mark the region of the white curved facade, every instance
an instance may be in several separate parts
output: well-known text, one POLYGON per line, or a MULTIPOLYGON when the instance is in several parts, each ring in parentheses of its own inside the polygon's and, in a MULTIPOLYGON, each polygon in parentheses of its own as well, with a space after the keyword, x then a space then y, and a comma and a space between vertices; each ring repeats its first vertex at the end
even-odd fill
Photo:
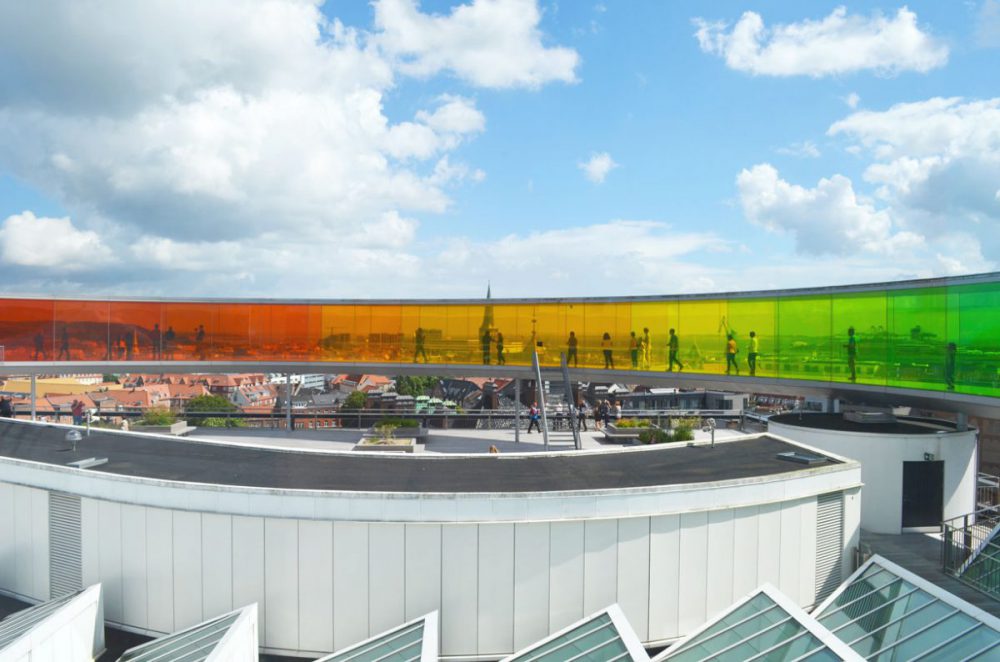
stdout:
POLYGON ((260 645, 269 652, 318 656, 342 648, 434 610, 440 611, 441 655, 456 658, 500 658, 612 603, 619 604, 644 644, 664 643, 685 634, 757 586, 768 581, 804 607, 817 602, 817 544, 830 546, 830 527, 818 519, 817 496, 842 493, 842 510, 836 525, 840 577, 849 574, 850 548, 858 542, 861 472, 855 461, 815 468, 791 464, 788 473, 726 481, 600 491, 474 494, 355 493, 262 489, 180 483, 100 473, 0 457, 0 562, 0 591, 36 600, 49 598, 52 570, 66 561, 65 542, 50 540, 50 491, 80 497, 79 544, 81 582, 103 584, 106 620, 132 630, 157 634, 172 632, 250 603, 259 603, 260 645))

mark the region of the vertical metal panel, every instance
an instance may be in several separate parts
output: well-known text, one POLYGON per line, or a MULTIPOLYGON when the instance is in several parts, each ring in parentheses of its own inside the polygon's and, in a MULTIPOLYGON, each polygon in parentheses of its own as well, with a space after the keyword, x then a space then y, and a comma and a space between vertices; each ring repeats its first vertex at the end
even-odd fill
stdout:
POLYGON ((203 592, 202 571, 201 514, 183 511, 173 511, 173 552, 174 574, 173 580, 175 628, 179 630, 196 624, 206 619, 202 602, 203 592))
POLYGON ((733 590, 734 540, 733 510, 727 509, 709 512, 708 517, 708 557, 707 561, 708 567, 706 593, 706 606, 708 614, 716 614, 730 606, 734 600, 733 590))
POLYGON ((648 517, 622 519, 618 521, 617 602, 641 640, 648 639, 649 577, 649 544, 650 522, 648 517))
POLYGON ((403 523, 371 523, 369 529, 369 637, 405 623, 404 589, 405 581, 404 572, 405 532, 403 523))
POLYGON ((98 501, 99 520, 100 524, 99 557, 100 580, 102 584, 102 593, 106 618, 114 622, 123 623, 122 549, 121 526, 121 504, 114 502, 98 501))
POLYGON ((405 527, 405 584, 406 620, 411 620, 436 610, 440 610, 441 600, 441 524, 407 523, 405 527))
POLYGON ((268 609, 268 619, 264 633, 264 646, 295 650, 298 646, 298 535, 298 521, 289 519, 265 518, 264 527, 265 587, 265 599, 268 609))
POLYGON ((707 621, 706 598, 707 574, 710 570, 707 565, 707 511, 681 514, 679 565, 681 569, 680 576, 680 585, 681 607, 678 620, 680 633, 688 633, 707 621))
POLYGON ((441 624, 442 632, 441 655, 453 655, 475 651, 478 643, 478 621, 476 612, 478 604, 478 526, 474 524, 443 525, 442 546, 442 601, 441 624))
POLYGON ((514 571, 514 524, 480 524, 478 547, 478 651, 479 655, 496 655, 510 653, 513 649, 514 571))
POLYGON ((146 535, 146 510, 145 506, 123 505, 121 515, 122 537, 122 571, 123 609, 125 621, 131 625, 145 626, 148 618, 147 608, 148 602, 147 580, 146 535))
POLYGON ((30 544, 33 558, 32 571, 32 596, 39 600, 47 600, 50 595, 49 522, 49 504, 48 491, 39 489, 31 489, 31 510, 32 528, 30 544))
POLYGON ((335 521, 333 541, 334 549, 334 649, 338 650, 368 638, 368 606, 369 552, 368 525, 364 523, 335 521))
POLYGON ((650 577, 649 588, 650 592, 649 609, 649 640, 659 640, 679 636, 678 621, 679 617, 680 547, 680 515, 664 515, 650 518, 650 560, 649 567, 650 577))
POLYGON ((167 633, 175 631, 174 622, 174 607, 173 518, 172 511, 158 508, 146 508, 146 529, 147 533, 146 544, 148 601, 147 610, 150 629, 160 632, 167 633))
POLYGON ((233 515, 232 520, 232 585, 234 605, 241 606, 257 603, 258 611, 259 632, 263 633, 266 627, 267 615, 265 596, 264 563, 264 527, 263 518, 233 515))
POLYGON ((49 492, 49 552, 50 598, 55 598, 80 590, 82 585, 81 500, 79 496, 56 492, 49 492))
POLYGON ((31 596, 33 575, 34 555, 31 546, 32 513, 31 502, 31 489, 20 485, 14 485, 14 524, 13 531, 15 574, 14 581, 14 591, 23 596, 31 596))
POLYGON ((800 545, 799 584, 799 604, 805 606, 814 604, 815 594, 816 562, 816 501, 812 499, 807 499, 799 504, 801 529, 799 533, 800 545))
POLYGON ((300 520, 299 526, 298 566, 299 570, 299 645, 301 649, 315 651, 332 651, 334 646, 333 635, 333 522, 326 521, 300 520))
POLYGON ((783 502, 781 506, 781 520, 779 570, 779 583, 777 587, 795 602, 802 605, 800 578, 802 517, 801 508, 795 502, 783 502))
POLYGON ((841 557, 843 546, 844 492, 834 492, 817 496, 816 537, 816 555, 815 602, 818 603, 825 599, 842 582, 841 567, 841 557))
POLYGON ((550 580, 549 631, 554 632, 580 619, 585 615, 583 610, 584 550, 584 522, 552 522, 550 532, 550 580))
POLYGON ((759 528, 758 517, 759 510, 756 506, 735 509, 734 514, 734 560, 733 591, 734 597, 738 598, 748 593, 759 586, 758 575, 759 528))
POLYGON ((16 578, 16 566, 15 557, 16 543, 14 535, 14 486, 6 483, 0 483, 0 530, 6 534, 0 536, 0 588, 10 591, 14 589, 16 578))
POLYGON ((233 603, 232 594, 232 529, 231 516, 222 514, 202 513, 202 534, 202 600, 205 619, 226 613, 245 605, 233 603))
POLYGON ((619 542, 618 521, 613 520, 591 520, 584 523, 584 614, 591 614, 617 602, 618 586, 618 546, 619 542))
POLYGON ((550 573, 550 524, 545 522, 515 524, 514 573, 514 649, 520 649, 545 637, 548 633, 550 573))
POLYGON ((761 504, 758 508, 758 552, 757 556, 758 564, 758 584, 769 583, 777 587, 780 583, 781 516, 782 503, 772 503, 770 504, 761 504))

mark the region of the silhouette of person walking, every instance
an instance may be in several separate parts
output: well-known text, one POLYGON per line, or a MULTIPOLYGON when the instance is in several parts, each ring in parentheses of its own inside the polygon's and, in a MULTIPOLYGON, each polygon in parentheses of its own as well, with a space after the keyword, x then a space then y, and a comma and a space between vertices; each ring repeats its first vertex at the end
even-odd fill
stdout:
POLYGON ((642 367, 647 370, 651 368, 651 340, 649 328, 648 327, 643 329, 643 335, 640 341, 640 347, 642 355, 642 367))
POLYGON ((502 332, 498 331, 496 339, 497 365, 505 365, 506 361, 504 350, 504 338, 502 332))
POLYGON ((574 331, 571 330, 567 341, 567 366, 571 361, 574 367, 578 367, 578 341, 574 331))
POLYGON ((612 342, 609 332, 604 332, 601 342, 605 365, 604 364, 604 369, 614 369, 612 342))
POLYGON ((418 327, 415 332, 415 348, 413 360, 414 364, 418 362, 418 356, 422 356, 425 363, 429 363, 425 347, 425 342, 426 338, 425 333, 422 327, 418 327))
POLYGON ((947 386, 947 390, 951 391, 955 390, 956 361, 957 357, 957 345, 953 342, 949 342, 946 347, 945 361, 944 366, 945 381, 947 386))
POLYGON ((672 371, 675 363, 677 364, 679 371, 682 371, 684 367, 678 357, 679 347, 679 338, 675 332, 674 328, 669 329, 668 352, 669 363, 668 364, 668 371, 672 371))
POLYGON ((749 343, 747 360, 750 372, 750 376, 755 376, 756 372, 756 364, 759 351, 759 342, 757 337, 755 331, 749 331, 749 343))
POLYGON ((167 330, 163 336, 163 344, 167 359, 172 360, 174 359, 174 343, 176 338, 176 334, 171 325, 167 330))
POLYGON ((66 361, 71 360, 70 351, 70 343, 68 331, 68 326, 64 326, 62 330, 60 346, 59 352, 56 360, 61 360, 65 357, 66 361))
POLYGON ((44 346, 44 335, 39 331, 34 338, 34 361, 45 360, 46 358, 46 354, 44 346))
POLYGON ((206 333, 203 325, 199 325, 196 330, 196 335, 195 339, 196 343, 196 350, 200 360, 204 361, 206 359, 205 344, 205 339, 206 333))
POLYGON ((631 368, 634 370, 638 369, 639 347, 640 343, 636 335, 635 331, 630 331, 629 347, 631 363, 631 368))
POLYGON ((852 382, 856 382, 856 368, 857 344, 854 326, 848 328, 848 340, 844 347, 846 348, 848 365, 850 372, 849 380, 852 382))
POLYGON ((726 374, 729 375, 731 370, 735 370, 736 374, 739 375, 739 368, 736 359, 736 354, 738 350, 737 344, 732 334, 727 335, 726 356, 726 374))
POLYGON ((163 355, 162 342, 162 336, 159 324, 155 323, 151 333, 153 337, 152 342, 153 356, 154 360, 161 360, 163 355))
POLYGON ((490 365, 491 361, 491 350, 492 338, 489 329, 487 328, 483 330, 483 334, 480 339, 482 350, 482 359, 484 365, 490 365))

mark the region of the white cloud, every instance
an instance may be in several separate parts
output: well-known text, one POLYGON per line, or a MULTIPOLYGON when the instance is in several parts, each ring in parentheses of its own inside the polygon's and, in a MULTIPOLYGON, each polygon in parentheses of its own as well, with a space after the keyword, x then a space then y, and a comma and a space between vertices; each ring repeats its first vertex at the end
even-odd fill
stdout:
MULTIPOLYGON (((442 17, 419 12, 413 2, 387 1, 376 4, 377 23, 369 30, 348 27, 321 14, 319 0, 219 0, 209 3, 168 0, 110 0, 98 11, 72 0, 41 0, 29 3, 0 3, 0 172, 12 174, 73 210, 73 231, 92 252, 91 266, 107 251, 139 266, 130 277, 173 261, 181 271, 205 270, 205 289, 226 281, 223 263, 252 280, 253 260, 281 260, 285 265, 339 257, 368 265, 387 264, 391 255, 418 241, 415 214, 444 212, 451 203, 450 188, 484 180, 485 172, 456 158, 454 150, 486 130, 486 118, 471 97, 442 93, 407 118, 391 120, 382 105, 401 74, 429 75, 447 70, 478 86, 535 88, 551 81, 573 81, 579 57, 573 50, 548 44, 538 25, 542 16, 535 1, 471 2, 442 17), (399 30, 407 31, 408 42, 395 39, 399 30), (407 50, 421 43, 427 52, 407 50), (353 242, 353 254, 342 243, 353 242)), ((43 265, 44 259, 6 250, 19 266, 43 265)))
POLYGON ((741 172, 737 178, 740 200, 744 213, 749 220, 771 231, 794 234, 797 247, 802 253, 847 255, 860 251, 875 254, 892 254, 901 250, 912 250, 923 243, 922 237, 908 231, 896 231, 890 213, 858 198, 849 179, 840 175, 821 179, 815 188, 804 188, 781 179, 777 170, 769 164, 759 164, 741 172))
POLYGON ((860 96, 855 92, 850 92, 844 99, 845 104, 852 109, 856 109, 860 102, 860 96))
POLYGON ((112 253, 95 232, 78 230, 68 218, 36 217, 31 211, 25 211, 20 214, 9 216, 0 227, 0 258, 8 265, 45 268, 57 271, 79 271, 103 266, 111 260, 112 253))
POLYGON ((747 10, 731 29, 724 23, 695 19, 696 36, 702 51, 723 57, 730 68, 756 75, 783 76, 804 75, 814 77, 837 75, 864 70, 872 70, 886 74, 896 74, 903 71, 924 72, 944 65, 948 58, 948 47, 917 26, 917 15, 903 6, 892 19, 877 13, 871 16, 849 15, 844 7, 838 7, 828 16, 820 20, 805 20, 798 23, 780 24, 768 28, 759 14, 747 10))
POLYGON ((588 161, 578 163, 578 168, 583 171, 587 179, 593 183, 602 184, 611 171, 619 166, 606 151, 599 153, 594 153, 588 161))
POLYGON ((817 158, 821 156, 821 153, 817 146, 811 141, 805 141, 794 143, 786 147, 778 148, 777 152, 784 155, 806 158, 817 158))
POLYGON ((853 141, 850 145, 873 158, 863 176, 876 187, 879 197, 894 209, 897 216, 906 220, 909 227, 930 237, 938 237, 960 233, 981 242, 984 255, 990 260, 1000 260, 1000 203, 996 196, 1000 173, 1000 98, 968 101, 957 98, 933 98, 921 102, 898 104, 884 111, 861 111, 835 123, 828 130, 828 135, 853 141))
POLYGON ((449 15, 431 15, 420 12, 416 0, 375 0, 375 24, 379 30, 378 43, 384 50, 397 58, 396 66, 406 74, 424 77, 447 71, 474 85, 491 88, 525 87, 534 88, 553 81, 574 82, 580 58, 575 50, 564 47, 546 47, 538 25, 542 17, 536 0, 477 0, 453 8, 449 15))

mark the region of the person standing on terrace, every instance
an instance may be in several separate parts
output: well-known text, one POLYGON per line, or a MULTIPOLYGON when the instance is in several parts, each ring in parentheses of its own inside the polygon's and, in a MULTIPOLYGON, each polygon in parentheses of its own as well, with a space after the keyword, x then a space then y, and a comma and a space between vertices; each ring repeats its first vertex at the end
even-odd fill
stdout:
POLYGON ((739 375, 739 368, 736 359, 736 354, 738 350, 737 344, 732 334, 727 335, 726 356, 726 375, 730 374, 731 369, 735 369, 736 374, 739 375))
POLYGON ((601 344, 605 364, 603 369, 614 369, 612 342, 609 332, 605 332, 602 337, 601 344))
POLYGON ((668 354, 668 371, 672 371, 675 363, 677 364, 679 371, 682 371, 684 367, 678 357, 679 347, 679 339, 674 328, 669 329, 668 354))
POLYGON ((569 337, 567 341, 567 367, 572 361, 573 367, 578 367, 578 341, 574 331, 570 331, 569 337))
POLYGON ((414 364, 418 362, 418 356, 422 356, 425 363, 429 362, 425 348, 425 342, 426 338, 425 333, 422 327, 418 327, 415 332, 415 348, 413 360, 414 364))
POLYGON ((651 368, 651 356, 652 348, 649 328, 645 327, 643 330, 643 335, 640 341, 640 347, 642 354, 642 367, 647 370, 651 368))
POLYGON ((747 359, 750 372, 750 376, 755 376, 756 372, 756 363, 759 350, 759 343, 755 331, 750 331, 749 335, 748 354, 747 359))
POLYGON ((857 343, 854 326, 848 328, 848 341, 844 346, 846 350, 848 365, 850 372, 849 380, 852 382, 856 382, 856 369, 857 343))
POLYGON ((631 363, 631 368, 634 370, 638 369, 638 362, 640 347, 640 342, 636 335, 635 331, 630 331, 629 347, 631 363))

